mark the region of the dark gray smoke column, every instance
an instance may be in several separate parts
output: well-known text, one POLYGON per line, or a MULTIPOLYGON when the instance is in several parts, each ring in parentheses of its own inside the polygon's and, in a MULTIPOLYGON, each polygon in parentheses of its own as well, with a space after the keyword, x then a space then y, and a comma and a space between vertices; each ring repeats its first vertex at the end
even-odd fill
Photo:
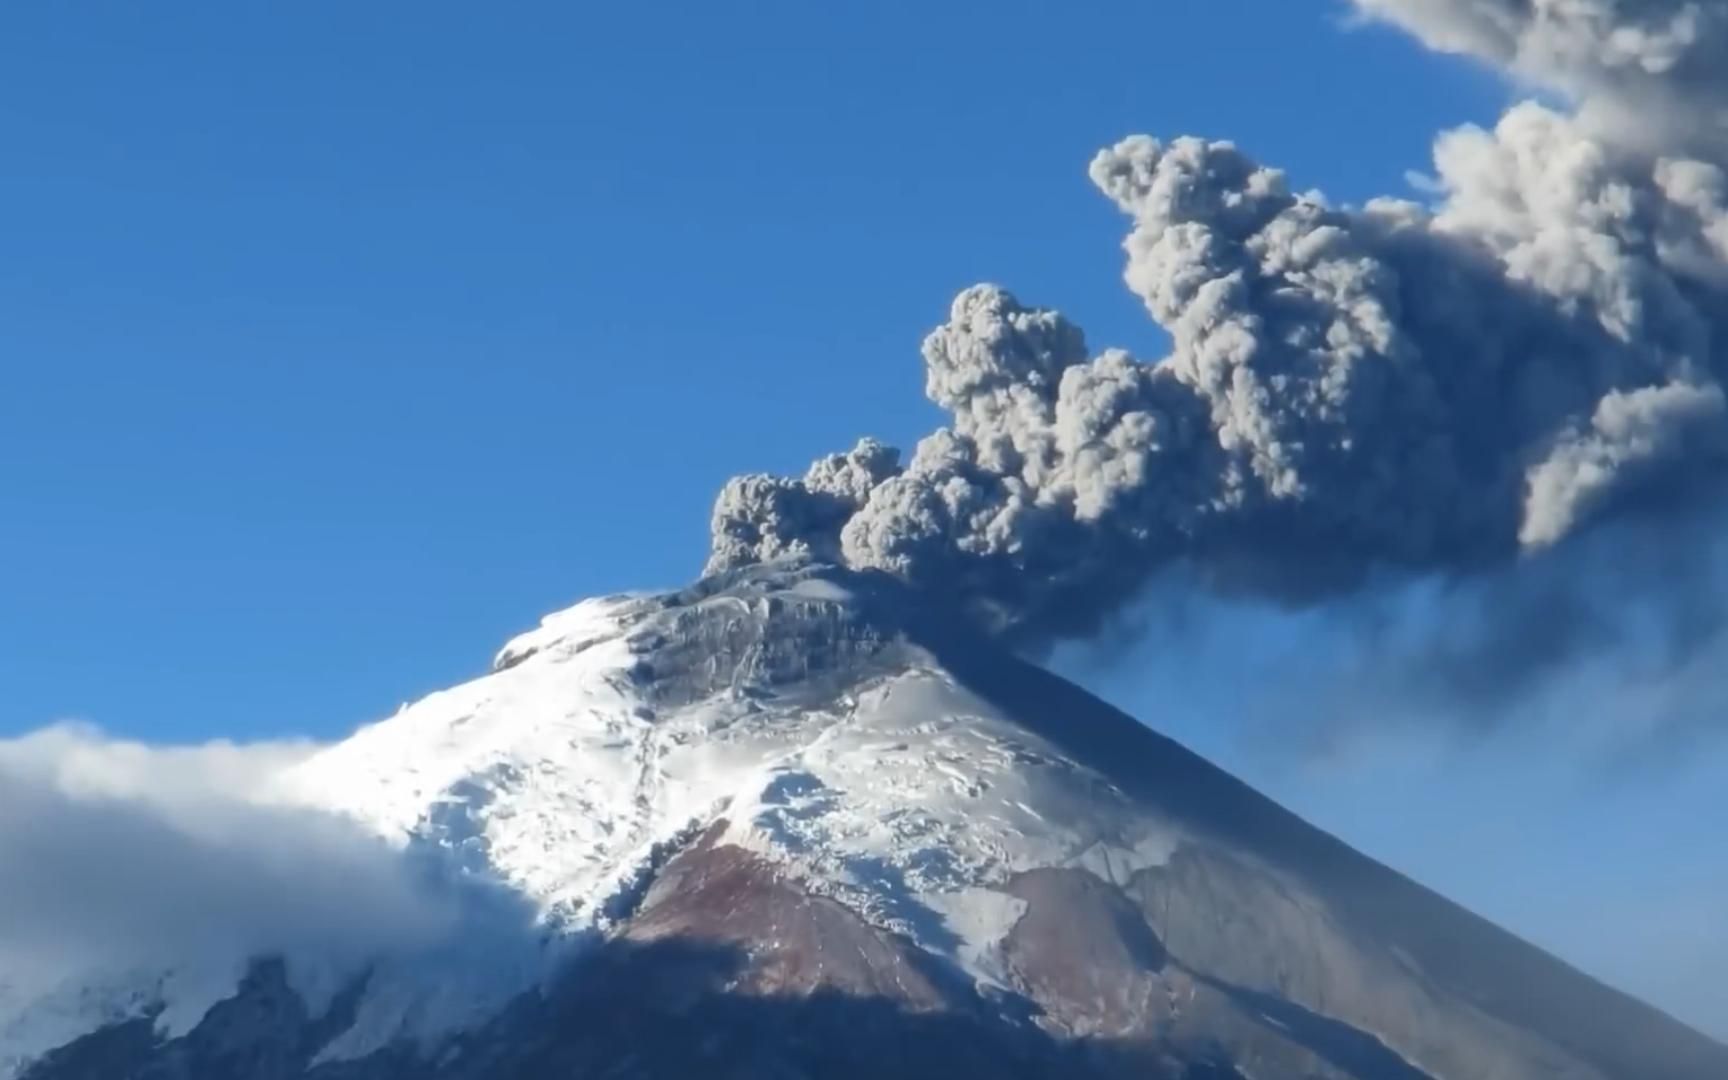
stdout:
POLYGON ((1458 572, 1504 563, 1627 513, 1661 514, 1710 494, 1728 452, 1728 149, 1728 0, 1635 3, 1628 0, 1357 0, 1363 12, 1408 26, 1437 48, 1471 53, 1574 97, 1572 111, 1520 103, 1493 129, 1445 133, 1437 143, 1435 205, 1380 199, 1361 209, 1333 209, 1222 141, 1128 139, 1096 156, 1090 177, 1132 220, 1125 281, 1175 341, 1171 356, 1149 364, 1112 349, 1091 357, 1078 327, 988 284, 967 290, 924 344, 928 393, 954 420, 920 442, 908 463, 874 442, 817 463, 802 481, 749 475, 729 482, 715 506, 712 569, 798 553, 891 572, 957 600, 997 628, 1031 640, 1088 631, 1161 567, 1182 559, 1233 583, 1290 597, 1351 588, 1371 568, 1458 572), (1627 116, 1653 110, 1662 122, 1630 125, 1627 116))

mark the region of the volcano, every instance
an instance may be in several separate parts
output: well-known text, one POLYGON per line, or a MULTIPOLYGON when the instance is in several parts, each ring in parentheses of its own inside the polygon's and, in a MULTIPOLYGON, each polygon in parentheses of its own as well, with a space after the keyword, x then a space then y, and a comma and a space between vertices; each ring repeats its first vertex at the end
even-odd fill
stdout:
POLYGON ((1152 729, 926 606, 893 578, 784 561, 714 575, 681 592, 587 600, 507 644, 486 676, 423 700, 292 767, 276 793, 365 829, 456 906, 457 927, 436 949, 381 954, 346 970, 306 954, 259 955, 224 983, 132 970, 16 1005, 0 1021, 0 1075, 25 1080, 341 1080, 686 1077, 943 1077, 1723 1080, 1728 1049, 1488 923, 1327 835, 1152 729))

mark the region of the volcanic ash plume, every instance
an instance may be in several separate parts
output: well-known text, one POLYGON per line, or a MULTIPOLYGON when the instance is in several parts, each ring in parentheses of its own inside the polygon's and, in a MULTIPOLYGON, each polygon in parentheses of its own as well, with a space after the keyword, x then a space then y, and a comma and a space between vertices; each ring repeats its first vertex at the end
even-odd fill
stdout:
POLYGON ((1501 564, 1619 517, 1661 518, 1710 494, 1728 451, 1728 62, 1728 0, 1481 0, 1357 0, 1364 14, 1403 25, 1440 50, 1468 52, 1569 97, 1566 110, 1526 101, 1512 108, 1491 131, 1465 127, 1437 140, 1433 205, 1388 199, 1336 209, 1224 142, 1132 136, 1094 158, 1090 178, 1131 220, 1125 281, 1174 341, 1170 356, 1149 364, 1116 349, 1090 354, 1080 328, 991 284, 965 290, 923 346, 927 396, 953 416, 905 460, 873 440, 816 463, 801 480, 747 475, 727 483, 714 510, 711 570, 795 554, 888 571, 958 601, 994 628, 1026 641, 1090 631, 1155 571, 1178 560, 1287 599, 1349 589, 1373 568, 1460 572, 1501 564))

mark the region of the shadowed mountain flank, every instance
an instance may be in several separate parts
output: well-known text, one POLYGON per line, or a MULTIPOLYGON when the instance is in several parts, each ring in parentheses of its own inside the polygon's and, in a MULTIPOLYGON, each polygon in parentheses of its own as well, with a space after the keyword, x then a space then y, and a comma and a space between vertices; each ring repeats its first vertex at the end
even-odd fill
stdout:
MULTIPOLYGON (((1551 1043, 1612 1076, 1728 1077, 1728 1049, 1625 994, 1621 994, 1350 848, 1174 742, 1049 672, 992 648, 958 624, 926 611, 913 633, 967 689, 1016 715, 1063 752, 1091 763, 1125 792, 1212 840, 1182 848, 1166 865, 1142 871, 1127 885, 1174 950, 1251 992, 1275 993, 1333 1016, 1350 1017, 1386 1034, 1387 991, 1408 996, 1400 1041, 1424 1060, 1456 1056, 1436 1023, 1441 999, 1456 1002, 1462 1015, 1551 1043)), ((1464 1076, 1498 1075, 1480 1061, 1464 1076)), ((1550 1066, 1566 1075, 1560 1056, 1550 1066)))

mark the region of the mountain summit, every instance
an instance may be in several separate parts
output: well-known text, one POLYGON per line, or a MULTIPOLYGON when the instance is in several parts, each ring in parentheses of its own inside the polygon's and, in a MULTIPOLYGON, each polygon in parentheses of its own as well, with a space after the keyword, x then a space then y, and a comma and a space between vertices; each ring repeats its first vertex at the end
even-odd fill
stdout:
POLYGON ((242 972, 116 971, 112 980, 0 1005, 0 1076, 34 1080, 395 1080, 399 1078, 956 1076, 1722 1080, 1728 1049, 1588 977, 1348 848, 1147 727, 923 606, 891 577, 784 561, 715 575, 682 592, 585 601, 507 644, 487 676, 425 699, 292 767, 270 796, 326 811, 376 837, 448 906, 452 929, 436 945, 343 964, 312 951, 258 957, 242 972))

